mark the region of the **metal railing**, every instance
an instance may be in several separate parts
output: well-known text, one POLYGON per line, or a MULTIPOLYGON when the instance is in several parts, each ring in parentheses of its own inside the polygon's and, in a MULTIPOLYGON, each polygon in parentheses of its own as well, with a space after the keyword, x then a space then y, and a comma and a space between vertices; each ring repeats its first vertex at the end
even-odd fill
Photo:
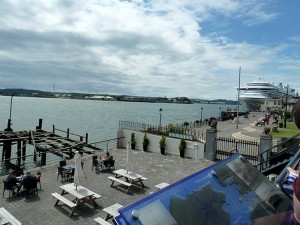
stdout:
POLYGON ((217 160, 222 160, 230 156, 234 153, 238 152, 242 155, 249 161, 253 164, 253 163, 257 164, 258 160, 257 156, 259 151, 259 144, 257 141, 253 141, 241 140, 231 138, 223 137, 219 137, 215 140, 217 140, 217 155, 216 153, 217 160))
POLYGON ((299 149, 299 144, 300 140, 296 138, 300 137, 300 133, 293 136, 282 141, 270 148, 261 153, 260 152, 257 156, 260 162, 255 165, 257 169, 261 172, 267 170, 272 167, 274 163, 279 161, 280 160, 287 160, 291 158, 299 149))
MULTIPOLYGON (((115 138, 101 141, 90 143, 89 145, 96 147, 94 148, 99 148, 103 150, 106 150, 107 151, 111 149, 115 149, 118 148, 119 144, 119 141, 124 138, 126 137, 118 137, 120 138, 115 138)), ((94 152, 95 154, 95 151, 94 152)))
POLYGON ((199 141, 205 141, 205 136, 206 136, 204 131, 195 129, 200 127, 202 126, 198 123, 187 123, 187 122, 180 124, 175 125, 173 124, 169 124, 168 126, 150 125, 152 124, 141 123, 126 121, 119 121, 119 129, 125 129, 140 132, 144 132, 152 134, 161 135, 177 138, 183 138, 188 140, 199 141))

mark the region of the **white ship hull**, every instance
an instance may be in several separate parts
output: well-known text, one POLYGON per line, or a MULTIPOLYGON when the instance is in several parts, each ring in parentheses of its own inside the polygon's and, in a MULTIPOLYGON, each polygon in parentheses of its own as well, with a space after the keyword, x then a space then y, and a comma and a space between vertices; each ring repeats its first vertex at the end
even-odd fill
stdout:
POLYGON ((288 86, 283 86, 281 83, 277 85, 272 84, 264 81, 263 78, 259 77, 253 82, 248 83, 247 86, 243 87, 240 88, 240 94, 239 98, 242 102, 243 100, 247 106, 249 111, 255 111, 260 110, 261 105, 264 104, 267 100, 274 99, 290 98, 295 97, 295 90, 288 87, 290 86, 286 85, 288 86))

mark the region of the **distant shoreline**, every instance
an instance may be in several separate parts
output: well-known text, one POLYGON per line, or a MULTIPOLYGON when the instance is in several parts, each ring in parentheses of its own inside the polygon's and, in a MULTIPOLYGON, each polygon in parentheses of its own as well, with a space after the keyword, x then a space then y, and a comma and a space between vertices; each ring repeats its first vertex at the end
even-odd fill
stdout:
POLYGON ((34 97, 43 98, 68 99, 87 100, 110 101, 136 102, 153 103, 164 103, 187 104, 192 104, 196 103, 201 104, 214 104, 233 105, 237 104, 237 101, 222 99, 213 100, 197 99, 190 99, 186 97, 176 97, 172 98, 162 97, 149 97, 141 96, 119 95, 98 94, 74 93, 60 93, 46 92, 37 90, 17 89, 0 89, 0 96, 4 96, 15 97, 19 96, 22 97, 34 97))

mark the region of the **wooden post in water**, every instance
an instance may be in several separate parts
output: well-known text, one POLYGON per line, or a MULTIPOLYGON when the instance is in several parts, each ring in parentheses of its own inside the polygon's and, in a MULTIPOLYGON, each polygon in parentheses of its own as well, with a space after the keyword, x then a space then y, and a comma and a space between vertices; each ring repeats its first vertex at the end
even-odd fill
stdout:
POLYGON ((36 151, 34 151, 33 160, 35 162, 37 162, 37 156, 36 151))
POLYGON ((39 128, 41 131, 42 127, 42 123, 43 119, 41 118, 39 118, 39 128))
POLYGON ((21 151, 22 145, 21 147, 22 143, 21 140, 18 140, 17 143, 17 166, 20 167, 21 159, 21 151))
POLYGON ((23 163, 26 159, 26 140, 23 140, 22 153, 22 157, 23 163))
POLYGON ((53 123, 53 129, 52 133, 55 134, 55 125, 53 123))
POLYGON ((29 135, 28 143, 31 144, 32 144, 32 141, 31 132, 28 133, 29 135))
POLYGON ((47 155, 45 150, 41 150, 40 153, 41 151, 41 166, 45 166, 46 164, 46 157, 47 155))
POLYGON ((7 140, 3 142, 3 146, 4 158, 4 164, 8 164, 10 163, 11 155, 11 148, 12 142, 7 140))
POLYGON ((86 133, 86 144, 88 144, 88 133, 86 133))
POLYGON ((67 132, 67 138, 69 138, 70 132, 68 127, 67 132))
POLYGON ((72 158, 72 147, 70 147, 69 152, 69 157, 72 158))

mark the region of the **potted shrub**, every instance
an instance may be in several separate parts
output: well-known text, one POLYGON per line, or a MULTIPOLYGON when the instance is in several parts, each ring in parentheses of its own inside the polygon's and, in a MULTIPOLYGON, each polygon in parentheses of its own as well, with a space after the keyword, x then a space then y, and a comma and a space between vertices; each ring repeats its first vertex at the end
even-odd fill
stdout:
POLYGON ((184 155, 186 147, 186 140, 183 138, 181 138, 179 146, 180 156, 180 157, 184 158, 184 155))
POLYGON ((144 134, 143 143, 143 150, 146 151, 147 151, 147 148, 149 144, 149 140, 146 133, 144 134))
POLYGON ((159 142, 161 154, 164 155, 165 154, 166 140, 165 136, 162 136, 162 137, 159 142))
POLYGON ((131 133, 131 149, 135 149, 136 140, 135 139, 135 133, 131 133))

